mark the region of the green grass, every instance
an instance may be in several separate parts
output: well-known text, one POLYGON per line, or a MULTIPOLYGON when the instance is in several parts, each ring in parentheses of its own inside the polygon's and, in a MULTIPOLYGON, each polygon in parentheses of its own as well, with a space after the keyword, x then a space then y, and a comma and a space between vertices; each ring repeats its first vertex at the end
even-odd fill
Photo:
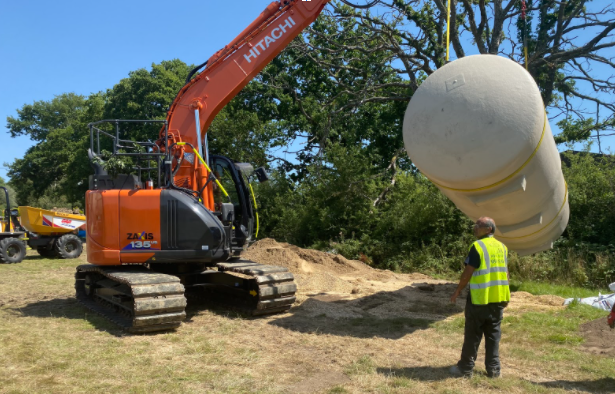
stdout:
POLYGON ((328 391, 327 393, 330 394, 345 394, 350 392, 341 386, 336 386, 328 391))
POLYGON ((432 323, 432 326, 438 331, 445 334, 458 333, 463 333, 465 324, 465 317, 457 317, 453 319, 445 321, 439 321, 432 323))
POLYGON ((556 295, 565 298, 574 298, 572 297, 582 298, 594 296, 597 296, 600 291, 603 294, 612 292, 607 289, 594 289, 547 283, 542 282, 524 281, 512 280, 510 286, 512 291, 524 291, 536 295, 556 295))
POLYGON ((371 357, 367 355, 364 355, 358 360, 349 365, 345 371, 347 375, 366 375, 375 373, 376 369, 376 365, 371 357))
POLYGON ((578 332, 580 324, 585 323, 605 316, 605 312, 587 305, 574 303, 561 310, 550 312, 528 312, 521 315, 511 316, 505 316, 502 324, 503 330, 517 337, 523 335, 523 339, 548 344, 546 343, 564 344, 562 343, 575 344, 582 342, 578 332))

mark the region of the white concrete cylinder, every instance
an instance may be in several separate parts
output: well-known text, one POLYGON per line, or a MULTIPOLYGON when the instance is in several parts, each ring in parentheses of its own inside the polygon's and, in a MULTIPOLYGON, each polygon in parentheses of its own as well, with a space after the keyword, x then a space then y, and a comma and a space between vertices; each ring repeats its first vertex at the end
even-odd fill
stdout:
POLYGON ((538 87, 526 69, 512 61, 495 55, 475 55, 456 60, 439 69, 424 81, 411 99, 404 118, 403 133, 405 146, 410 158, 419 170, 435 184, 463 212, 473 220, 483 216, 493 217, 497 225, 496 238, 521 255, 526 255, 552 248, 553 242, 562 234, 568 223, 569 211, 566 186, 561 169, 561 162, 546 115, 538 87))

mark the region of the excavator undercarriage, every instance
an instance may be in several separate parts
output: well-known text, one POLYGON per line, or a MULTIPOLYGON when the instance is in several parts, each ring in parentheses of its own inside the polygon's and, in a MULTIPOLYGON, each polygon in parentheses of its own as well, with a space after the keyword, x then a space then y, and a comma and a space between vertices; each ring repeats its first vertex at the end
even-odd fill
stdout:
POLYGON ((130 266, 104 267, 92 265, 82 265, 76 268, 76 294, 79 302, 131 333, 141 333, 167 330, 179 327, 186 316, 187 297, 208 301, 244 312, 253 316, 284 312, 289 309, 295 300, 296 286, 293 275, 284 267, 265 265, 246 260, 239 260, 232 262, 218 263, 215 269, 189 274, 172 275, 159 273, 144 266, 130 266))

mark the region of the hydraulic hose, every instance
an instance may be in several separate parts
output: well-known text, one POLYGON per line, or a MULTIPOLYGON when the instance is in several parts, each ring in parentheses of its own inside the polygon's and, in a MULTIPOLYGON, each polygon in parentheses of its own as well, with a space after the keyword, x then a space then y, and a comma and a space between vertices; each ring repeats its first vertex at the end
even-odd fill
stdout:
POLYGON ((374 0, 369 3, 364 5, 360 5, 354 4, 347 0, 339 0, 341 1, 345 4, 346 4, 352 7, 360 9, 365 9, 370 8, 377 4, 381 0, 374 0))
POLYGON ((188 75, 186 80, 185 83, 186 84, 190 81, 193 75, 200 69, 207 65, 208 61, 205 61, 205 62, 200 65, 199 65, 192 69, 188 75))

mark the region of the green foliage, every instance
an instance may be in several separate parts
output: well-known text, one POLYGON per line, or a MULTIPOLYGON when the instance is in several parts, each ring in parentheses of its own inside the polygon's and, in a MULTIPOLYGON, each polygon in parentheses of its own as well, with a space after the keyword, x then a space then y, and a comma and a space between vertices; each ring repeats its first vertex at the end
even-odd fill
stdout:
POLYGON ((263 220, 266 224, 263 233, 295 244, 308 246, 315 242, 355 236, 359 237, 370 230, 370 217, 373 213, 371 197, 378 191, 379 180, 373 176, 373 172, 368 163, 361 159, 361 149, 356 147, 345 148, 337 143, 325 152, 326 165, 311 165, 307 176, 300 184, 294 184, 285 179, 281 173, 276 173, 270 182, 259 186, 260 202, 263 220))
POLYGON ((41 197, 34 199, 30 201, 30 206, 49 210, 53 210, 55 208, 59 208, 72 209, 76 208, 83 212, 85 207, 83 205, 79 205, 75 206, 75 203, 70 202, 65 195, 61 193, 61 190, 55 189, 47 189, 41 197))
POLYGON ((125 174, 130 172, 132 168, 133 164, 132 160, 129 157, 113 155, 113 153, 106 150, 102 150, 100 155, 95 157, 93 161, 97 164, 101 165, 106 172, 111 176, 114 177, 120 174, 125 174))
MULTIPOLYGON (((129 77, 123 79, 111 89, 107 90, 104 94, 104 104, 102 117, 93 120, 108 119, 139 120, 165 120, 167 111, 178 92, 184 84, 186 77, 192 67, 179 60, 175 59, 170 61, 163 61, 159 64, 152 64, 151 70, 141 69, 129 72, 129 77)), ((160 124, 140 125, 122 124, 120 129, 124 136, 133 141, 155 141, 161 128, 160 124)))
POLYGON ((52 101, 37 101, 32 104, 24 105, 21 109, 17 110, 18 118, 10 116, 7 119, 7 127, 12 137, 23 135, 27 135, 35 141, 44 141, 51 131, 58 129, 65 129, 74 124, 79 122, 79 117, 85 103, 84 97, 73 93, 67 93, 55 97, 52 101))
POLYGON ((597 123, 593 118, 581 119, 575 119, 569 116, 568 117, 558 122, 557 126, 563 131, 555 137, 555 141, 557 144, 566 143, 570 143, 587 141, 591 137, 593 132, 600 131, 611 130, 615 125, 615 118, 608 119, 602 122, 597 123))
POLYGON ((309 176, 296 186, 277 172, 271 181, 258 187, 259 204, 264 227, 261 234, 303 246, 314 246, 322 249, 334 251, 352 259, 361 259, 378 267, 407 271, 421 270, 436 273, 459 269, 470 242, 471 222, 423 176, 409 172, 397 174, 395 186, 382 204, 374 206, 374 201, 390 180, 383 171, 376 171, 362 158, 362 149, 334 145, 325 152, 326 165, 310 167, 309 176))
POLYGON ((49 102, 37 102, 33 105, 26 105, 17 113, 21 116, 17 119, 8 117, 8 125, 12 135, 28 135, 38 143, 27 150, 23 159, 18 159, 9 166, 8 174, 11 178, 11 184, 17 193, 17 197, 23 205, 32 205, 35 200, 45 195, 61 194, 69 201, 81 204, 88 183, 84 180, 90 172, 85 150, 89 143, 89 133, 86 126, 92 115, 100 115, 102 106, 99 98, 95 95, 88 99, 71 93, 57 96, 49 102))
POLYGON ((579 153, 566 152, 563 156, 565 160, 569 161, 570 165, 563 165, 564 176, 568 183, 569 201, 572 208, 567 232, 568 238, 574 241, 607 246, 611 245, 615 247, 615 160, 609 156, 594 155, 587 152, 579 153))
POLYGON ((302 181, 314 164, 320 163, 328 146, 338 144, 345 147, 362 147, 361 161, 367 161, 375 170, 386 168, 402 145, 401 120, 411 94, 411 86, 400 77, 390 63, 390 53, 373 49, 379 44, 370 29, 351 18, 340 19, 330 15, 322 14, 311 27, 302 34, 251 83, 254 93, 247 104, 262 116, 269 117, 277 132, 272 147, 284 146, 298 139, 306 142, 297 150, 296 161, 291 162, 276 158, 292 181, 302 181), (340 39, 352 43, 352 47, 332 43, 331 38, 340 39), (381 101, 371 95, 399 98, 381 101), (314 48, 329 47, 333 50, 315 52, 314 48))

